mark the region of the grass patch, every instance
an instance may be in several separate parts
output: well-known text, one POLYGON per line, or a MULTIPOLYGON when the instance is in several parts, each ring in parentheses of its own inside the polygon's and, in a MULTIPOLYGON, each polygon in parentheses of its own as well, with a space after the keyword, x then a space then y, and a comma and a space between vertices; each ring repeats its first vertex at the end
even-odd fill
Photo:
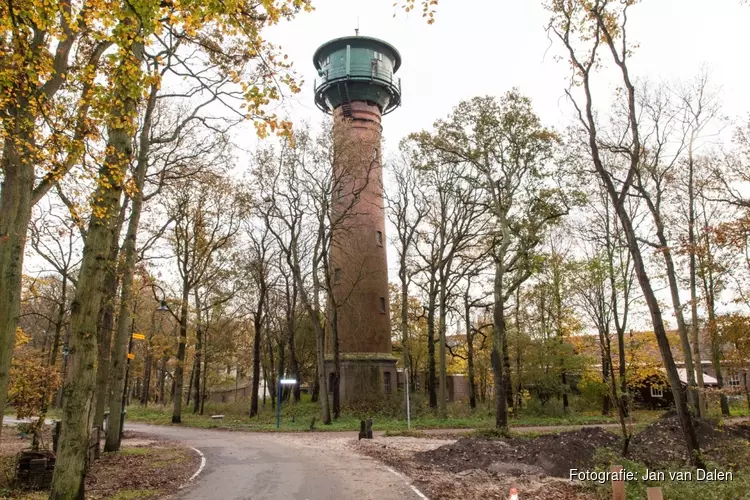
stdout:
POLYGON ((385 437, 412 437, 419 438, 428 437, 430 436, 423 431, 419 430, 387 430, 384 434, 385 437))
MULTIPOLYGON (((662 487, 663 497, 684 500, 737 500, 750 498, 750 471, 744 470, 734 471, 732 481, 698 481, 694 468, 668 466, 657 471, 664 471, 665 481, 659 481, 641 480, 648 467, 643 463, 622 458, 610 450, 604 449, 599 449, 595 457, 596 463, 595 471, 600 472, 609 471, 611 464, 622 465, 626 471, 634 472, 638 476, 638 481, 626 481, 626 499, 631 500, 642 500, 647 497, 646 487, 662 487), (692 472, 692 478, 688 480, 671 480, 668 472, 688 472, 692 472)), ((595 492, 597 497, 603 500, 611 499, 611 483, 600 484, 593 482, 586 482, 586 488, 595 492)), ((728 471, 728 469, 716 463, 708 462, 706 466, 708 470, 728 471)))
POLYGON ((147 455, 152 453, 153 449, 144 447, 124 447, 120 449, 120 454, 127 456, 142 455, 147 455))
MULTIPOLYGON (((197 415, 187 411, 182 414, 182 425, 190 427, 241 431, 284 432, 306 432, 310 430, 311 419, 316 418, 315 431, 359 431, 360 420, 372 417, 374 421, 373 430, 395 432, 407 430, 407 420, 400 400, 395 399, 385 402, 380 409, 342 408, 341 416, 329 425, 323 425, 320 421, 320 408, 318 403, 311 402, 309 395, 303 395, 302 401, 296 404, 285 402, 282 406, 280 427, 276 428, 276 411, 271 407, 270 400, 259 408, 259 414, 251 419, 248 415, 249 402, 242 402, 219 404, 207 402, 204 415, 197 415), (211 415, 225 415, 222 420, 211 419, 211 415)), ((480 429, 493 427, 495 422, 494 410, 489 403, 479 405, 473 410, 464 402, 449 404, 447 418, 439 418, 423 399, 415 397, 412 406, 411 427, 415 430, 438 429, 480 429)), ((557 426, 572 426, 619 423, 616 416, 603 416, 595 411, 572 411, 558 414, 558 408, 551 406, 525 409, 508 420, 510 427, 557 426)), ((158 425, 171 425, 172 406, 132 406, 128 408, 127 420, 158 425)), ((632 412, 632 422, 648 423, 657 419, 662 411, 637 410, 632 412)))

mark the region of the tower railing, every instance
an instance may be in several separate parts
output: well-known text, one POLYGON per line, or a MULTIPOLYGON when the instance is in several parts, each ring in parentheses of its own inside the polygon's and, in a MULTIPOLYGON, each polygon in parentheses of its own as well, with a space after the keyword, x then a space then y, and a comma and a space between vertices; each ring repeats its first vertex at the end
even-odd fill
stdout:
POLYGON ((330 68, 324 72, 320 82, 314 80, 314 86, 316 98, 316 103, 323 111, 328 112, 330 111, 325 103, 324 94, 327 90, 344 82, 352 82, 375 83, 385 88, 391 95, 392 99, 388 109, 382 111, 385 115, 400 104, 401 94, 401 79, 394 76, 392 71, 381 69, 379 65, 350 64, 348 75, 346 68, 330 68))

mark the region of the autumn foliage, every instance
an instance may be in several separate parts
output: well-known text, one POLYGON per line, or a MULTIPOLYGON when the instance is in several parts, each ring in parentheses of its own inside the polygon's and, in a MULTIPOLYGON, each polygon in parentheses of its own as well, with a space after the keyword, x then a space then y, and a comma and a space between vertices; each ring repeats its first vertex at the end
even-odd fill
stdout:
POLYGON ((42 353, 38 350, 29 345, 30 338, 18 327, 16 335, 16 347, 10 373, 9 402, 14 408, 18 419, 39 418, 39 423, 43 422, 45 413, 61 383, 61 379, 59 367, 44 363, 42 353))

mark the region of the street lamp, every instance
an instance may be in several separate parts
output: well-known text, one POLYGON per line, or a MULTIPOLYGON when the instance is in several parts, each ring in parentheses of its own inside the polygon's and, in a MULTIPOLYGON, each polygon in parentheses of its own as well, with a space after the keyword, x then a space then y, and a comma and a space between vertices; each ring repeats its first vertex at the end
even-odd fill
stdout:
POLYGON ((280 418, 282 399, 282 385, 294 385, 297 383, 296 379, 280 379, 278 384, 277 401, 277 430, 280 426, 280 418))

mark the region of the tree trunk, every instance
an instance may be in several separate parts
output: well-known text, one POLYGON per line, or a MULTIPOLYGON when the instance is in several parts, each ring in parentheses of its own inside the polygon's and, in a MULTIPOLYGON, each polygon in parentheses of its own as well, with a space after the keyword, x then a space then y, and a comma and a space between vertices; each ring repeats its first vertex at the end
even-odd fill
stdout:
POLYGON ((436 408, 438 403, 437 398, 436 386, 435 347, 435 312, 436 300, 435 293, 431 290, 428 301, 427 324, 427 352, 428 360, 427 389, 429 396, 429 404, 430 408, 436 408))
POLYGON ((502 262, 495 262, 496 270, 494 280, 494 300, 493 323, 493 343, 491 355, 494 389, 495 387, 496 424, 496 428, 504 433, 508 433, 508 420, 506 388, 506 383, 503 371, 503 358, 504 356, 503 347, 507 342, 504 338, 506 334, 506 323, 504 313, 503 278, 502 262))
MULTIPOLYGON (((414 386, 413 381, 416 377, 410 366, 409 341, 408 308, 408 281, 406 277, 406 266, 405 257, 406 251, 404 248, 400 262, 399 275, 401 283, 401 289, 400 300, 401 304, 400 317, 400 324, 402 347, 402 361, 404 370, 408 372, 408 378, 413 379, 405 382, 411 384, 411 390, 414 386)), ((472 383, 471 374, 469 374, 470 380, 470 386, 472 383)))
MULTIPOLYGON (((603 352, 602 357, 602 377, 603 383, 608 389, 610 383, 609 379, 609 375, 610 369, 608 356, 607 358, 603 352)), ((602 411, 602 415, 607 416, 609 415, 611 410, 610 401, 611 399, 608 393, 609 389, 603 396, 602 411)))
POLYGON ((723 390, 724 388, 723 374, 721 364, 721 353, 719 345, 719 341, 715 338, 715 334, 711 340, 712 356, 712 365, 715 371, 718 388, 720 392, 720 405, 723 417, 730 417, 730 410, 727 397, 723 390))
POLYGON ((626 367, 625 346, 624 337, 625 335, 624 328, 617 328, 618 346, 618 354, 620 387, 622 404, 625 412, 625 416, 627 417, 629 413, 629 406, 628 389, 626 375, 626 367))
POLYGON ((257 313, 254 319, 253 367, 251 402, 249 417, 255 417, 258 413, 258 397, 260 377, 261 351, 261 319, 257 313))
POLYGON ((665 262, 667 279, 669 285, 672 302, 685 361, 686 372, 688 384, 688 395, 692 406, 697 416, 702 414, 699 402, 699 392, 697 391, 696 374, 695 366, 693 362, 692 351, 689 341, 687 327, 684 320, 683 308, 679 294, 679 286, 677 282, 676 273, 670 247, 664 234, 664 230, 660 215, 654 211, 653 214, 657 228, 657 237, 661 246, 661 250, 665 262))
POLYGON ((208 397, 208 388, 207 384, 208 380, 208 369, 209 365, 208 346, 208 336, 206 331, 205 337, 204 348, 204 359, 202 388, 202 392, 200 398, 200 405, 199 414, 202 415, 204 414, 204 410, 205 402, 208 397))
POLYGON ((290 357, 290 364, 291 374, 297 382, 293 388, 294 400, 296 404, 301 400, 301 382, 299 370, 299 363, 297 357, 295 345, 296 316, 296 311, 297 293, 296 282, 292 281, 290 294, 288 281, 286 290, 287 310, 287 321, 286 323, 290 357))
POLYGON ((265 408, 266 400, 266 396, 268 391, 268 387, 266 371, 265 367, 263 367, 263 390, 262 403, 265 408))
POLYGON ((611 199, 617 210, 634 264, 634 269, 650 313, 655 335, 674 398, 675 406, 683 432, 691 464, 697 467, 703 467, 703 463, 700 453, 700 448, 692 419, 685 400, 676 366, 672 355, 659 304, 650 282, 630 218, 623 205, 617 202, 617 194, 612 185, 608 185, 608 189, 611 199))
POLYGON ((165 356, 162 360, 160 377, 159 384, 159 404, 164 406, 165 402, 165 386, 166 382, 167 366, 168 358, 165 356))
MULTIPOLYGON (((96 332, 102 296, 102 287, 107 269, 115 219, 119 206, 127 164, 132 155, 132 143, 128 129, 111 127, 108 136, 108 153, 99 172, 99 180, 94 198, 96 206, 92 213, 86 238, 78 284, 71 310, 71 336, 69 350, 70 363, 64 386, 64 400, 62 414, 62 427, 52 485, 50 500, 83 498, 86 459, 92 415, 90 409, 95 386, 97 346, 96 332)), ((121 118, 127 123, 136 111, 135 99, 126 96, 123 105, 121 118)))
MULTIPOLYGON (((56 400, 55 404, 56 408, 62 409, 62 407, 64 396, 63 386, 62 383, 56 396, 56 400)), ((67 372, 68 360, 68 356, 64 354, 63 356, 61 372, 61 378, 64 382, 67 372)), ((70 339, 70 326, 68 323, 66 330, 65 345, 68 346, 70 339)))
POLYGON ((181 423, 182 396, 183 388, 184 364, 186 355, 188 310, 189 289, 188 285, 185 281, 183 284, 183 294, 181 306, 179 334, 179 342, 177 354, 177 363, 175 368, 174 383, 174 391, 172 396, 173 402, 173 408, 172 423, 181 423))
POLYGON ((599 332, 602 351, 602 355, 609 369, 608 377, 610 385, 609 385, 611 401, 617 406, 621 431, 623 438, 623 444, 622 453, 623 457, 627 457, 632 434, 628 429, 626 422, 627 415, 626 398, 617 398, 617 383, 615 379, 615 374, 612 361, 610 336, 608 330, 602 330, 601 327, 608 328, 606 325, 600 325, 600 330, 599 332))
MULTIPOLYGON (((563 263, 556 260, 563 258, 558 254, 553 257, 553 280, 554 284, 553 295, 555 314, 555 318, 556 334, 560 345, 561 351, 564 345, 564 331, 562 325, 562 317, 563 313, 562 309, 562 272, 560 267, 563 263)), ((565 357, 561 352, 560 361, 560 369, 563 405, 563 411, 566 415, 569 410, 569 405, 567 375, 565 357)))
POLYGON ((60 341, 64 321, 67 299, 68 278, 66 274, 63 274, 62 278, 60 298, 60 304, 57 315, 55 326, 55 330, 52 348, 48 364, 50 366, 55 366, 58 358, 60 341))
MULTIPOLYGON (((610 285, 610 300, 617 337, 618 347, 618 365, 620 388, 620 402, 619 406, 624 413, 624 417, 628 416, 628 407, 629 403, 626 373, 625 338, 625 331, 627 319, 628 303, 628 292, 627 294, 628 285, 625 285, 625 300, 622 323, 619 318, 617 291, 617 279, 614 268, 614 244, 610 224, 610 215, 607 209, 605 227, 608 258, 608 277, 610 285)), ((610 345, 609 337, 607 331, 606 336, 607 345, 610 345)), ((611 362, 611 347, 609 353, 610 364, 611 362)), ((614 371, 610 370, 610 375, 613 375, 614 371)), ((625 272, 628 273, 627 265, 625 272)))
POLYGON ((317 377, 319 387, 318 392, 321 405, 322 420, 324 425, 330 425, 331 421, 331 416, 328 397, 327 382, 326 377, 324 352, 325 354, 325 333, 314 314, 309 314, 315 325, 316 333, 316 337, 317 377))
POLYGON ((147 406, 150 397, 151 375, 152 371, 153 357, 150 353, 146 353, 144 361, 144 379, 143 390, 141 394, 140 403, 143 406, 147 406))
POLYGON ((447 365, 446 339, 447 301, 446 292, 447 283, 440 282, 440 289, 438 327, 439 339, 439 369, 440 383, 439 390, 438 413, 439 418, 447 419, 447 401, 448 397, 447 384, 447 365))
MULTIPOLYGON (((718 387, 720 392, 720 404, 722 415, 726 417, 730 416, 730 410, 727 396, 723 390, 724 386, 723 375, 721 364, 721 352, 720 341, 718 337, 716 329, 717 327, 715 311, 715 286, 713 272, 711 265, 705 266, 701 273, 703 289, 705 299, 708 318, 708 325, 711 348, 711 353, 712 365, 714 369, 718 387)), ((705 251, 707 255, 711 255, 710 241, 706 237, 705 246, 705 251)))
POLYGON ((503 379, 505 387, 506 403, 508 408, 513 408, 513 391, 511 379, 510 362, 507 332, 502 339, 503 347, 502 345, 503 359, 503 379))
POLYGON ((334 366, 332 394, 333 412, 333 418, 338 419, 340 415, 340 398, 341 362, 340 358, 339 345, 338 320, 338 307, 335 303, 331 293, 332 315, 332 337, 331 339, 333 351, 333 362, 334 366))
POLYGON ((269 386, 269 390, 271 402, 272 409, 275 409, 277 392, 276 380, 274 372, 275 368, 274 356, 272 343, 270 339, 267 341, 268 346, 269 358, 269 362, 268 366, 270 369, 269 386))
POLYGON ((464 317, 467 342, 467 364, 469 387, 469 398, 470 408, 475 409, 476 407, 476 387, 475 378, 474 355, 474 348, 473 344, 474 338, 471 321, 471 307, 468 286, 464 298, 464 317))
POLYGON ((194 378, 196 370, 196 358, 193 359, 193 364, 191 368, 188 386, 188 390, 184 392, 186 392, 186 401, 184 405, 189 406, 193 393, 192 389, 194 385, 194 378))
POLYGON ((137 253, 137 236, 143 205, 143 192, 149 157, 149 141, 152 117, 156 99, 156 88, 152 85, 144 114, 144 119, 139 139, 139 150, 134 178, 135 191, 132 195, 132 207, 126 235, 123 245, 122 281, 117 333, 113 349, 111 364, 112 373, 110 378, 112 385, 109 402, 110 413, 104 451, 118 451, 120 446, 120 436, 119 432, 122 407, 121 395, 124 389, 125 374, 128 362, 127 357, 131 336, 133 332, 134 296, 133 285, 137 253))
POLYGON ((193 371, 191 375, 191 379, 194 383, 194 403, 193 414, 198 414, 200 410, 201 398, 201 363, 203 344, 203 334, 200 317, 200 306, 198 297, 196 292, 195 296, 196 306, 198 313, 198 321, 196 327, 196 335, 195 354, 193 371))
POLYGON ((104 410, 109 401, 111 349, 115 318, 115 308, 118 285, 117 261, 120 250, 119 245, 119 238, 125 215, 125 206, 120 211, 110 244, 109 263, 104 281, 104 293, 100 313, 100 320, 97 330, 98 345, 96 379, 95 402, 95 409, 93 425, 102 429, 104 410))
POLYGON ((311 402, 318 402, 320 393, 320 378, 318 373, 317 364, 316 362, 316 368, 314 381, 312 391, 311 398, 311 402))
MULTIPOLYGON (((16 148, 17 141, 22 144, 30 140, 30 136, 15 137, 10 133, 18 131, 5 131, 7 135, 4 141, 2 161, 3 182, 0 191, 0 433, 7 397, 11 363, 20 311, 20 301, 22 285, 23 262, 26 236, 32 213, 32 193, 35 181, 34 166, 24 159, 25 155, 16 148)), ((17 120, 31 118, 16 116, 17 120)))
POLYGON ((293 395, 295 403, 299 403, 301 398, 301 380, 299 370, 299 364, 296 353, 294 338, 294 328, 289 330, 291 333, 288 339, 290 359, 290 366, 291 374, 296 381, 296 383, 293 388, 293 395))
MULTIPOLYGON (((279 341, 278 349, 279 351, 277 371, 276 387, 278 392, 278 385, 280 385, 280 381, 284 378, 284 353, 285 347, 283 341, 279 341)), ((280 401, 277 400, 277 404, 281 404, 284 400, 285 396, 284 387, 282 387, 282 393, 281 391, 282 400, 280 401)))

